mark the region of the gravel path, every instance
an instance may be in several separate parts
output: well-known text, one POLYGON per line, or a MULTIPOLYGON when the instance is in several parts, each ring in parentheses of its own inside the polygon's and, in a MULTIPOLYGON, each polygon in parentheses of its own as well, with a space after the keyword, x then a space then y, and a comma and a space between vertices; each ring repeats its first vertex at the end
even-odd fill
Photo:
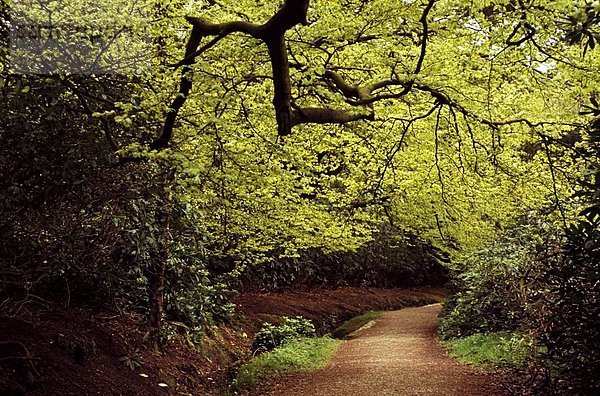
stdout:
POLYGON ((505 395, 500 386, 493 383, 493 376, 480 373, 470 367, 462 365, 448 356, 436 341, 436 331, 441 304, 434 304, 429 306, 405 309, 385 313, 373 326, 360 331, 350 340, 344 343, 329 365, 323 369, 312 373, 289 376, 269 388, 259 390, 259 395, 318 396, 422 395, 433 396, 470 396, 481 395, 492 396, 505 395))

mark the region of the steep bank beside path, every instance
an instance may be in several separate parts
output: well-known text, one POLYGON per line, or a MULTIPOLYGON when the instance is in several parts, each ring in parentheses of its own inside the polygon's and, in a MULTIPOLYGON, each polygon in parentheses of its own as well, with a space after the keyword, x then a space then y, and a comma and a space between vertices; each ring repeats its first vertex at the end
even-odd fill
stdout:
POLYGON ((474 396, 479 395, 494 396, 507 395, 502 390, 502 386, 493 382, 494 376, 481 373, 470 367, 460 364, 455 360, 447 356, 436 340, 437 318, 441 308, 440 303, 423 307, 405 309, 385 313, 373 326, 360 331, 354 337, 343 345, 326 368, 312 373, 289 376, 271 387, 257 390, 256 395, 316 396, 415 395, 440 396, 474 396))
POLYGON ((317 328, 319 333, 323 334, 331 331, 345 321, 371 310, 388 311, 409 307, 420 306, 443 301, 446 294, 443 289, 427 287, 399 289, 361 288, 353 287, 340 287, 335 289, 305 289, 287 290, 280 292, 245 292, 240 294, 235 302, 239 311, 245 319, 240 325, 251 337, 262 326, 263 322, 278 322, 282 316, 301 316, 311 320, 317 328))
POLYGON ((223 324, 207 330, 200 344, 193 348, 184 334, 172 334, 159 355, 143 341, 148 326, 144 315, 130 312, 117 313, 103 308, 79 307, 65 308, 61 305, 37 305, 30 301, 23 302, 17 311, 0 311, 0 395, 56 396, 109 395, 222 395, 226 393, 233 373, 239 364, 252 356, 252 342, 255 333, 265 321, 280 322, 282 316, 303 316, 312 320, 321 332, 328 332, 345 320, 371 310, 390 310, 402 307, 422 305, 444 299, 444 290, 435 288, 391 289, 341 287, 334 290, 322 289, 297 289, 278 292, 241 292, 235 300, 239 313, 228 326, 223 324))

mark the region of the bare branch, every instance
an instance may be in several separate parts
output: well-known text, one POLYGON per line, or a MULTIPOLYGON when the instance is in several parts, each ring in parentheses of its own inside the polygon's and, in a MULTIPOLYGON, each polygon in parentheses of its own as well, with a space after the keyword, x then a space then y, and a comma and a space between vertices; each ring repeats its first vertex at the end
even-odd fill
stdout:
MULTIPOLYGON (((396 79, 389 79, 378 82, 363 88, 353 87, 343 81, 339 75, 333 72, 327 71, 324 76, 333 80, 335 84, 344 94, 348 99, 353 98, 358 98, 358 100, 348 100, 348 103, 356 106, 372 104, 379 100, 390 99, 398 99, 408 94, 411 90, 415 82, 414 79, 403 81, 396 79), (397 93, 372 96, 372 92, 390 86, 401 86, 405 88, 402 91, 397 93)), ((420 53, 415 68, 414 75, 420 74, 426 54, 429 29, 428 17, 437 0, 429 0, 421 16, 420 21, 423 27, 420 53)))
MULTIPOLYGON (((440 123, 441 119, 441 115, 443 107, 444 106, 440 105, 437 112, 436 121, 434 132, 435 142, 435 166, 437 171, 438 179, 440 183, 441 192, 441 196, 444 203, 449 204, 446 197, 445 184, 443 179, 442 170, 440 164, 439 134, 440 123)), ((440 228, 440 236, 441 234, 441 230, 440 228)), ((436 218, 437 220, 437 213, 436 218)), ((438 226, 439 228, 439 221, 438 226)))
POLYGON ((358 98, 358 91, 356 86, 353 86, 347 83, 338 73, 331 70, 327 70, 324 74, 323 77, 332 81, 335 87, 340 90, 345 97, 350 98, 358 98))
POLYGON ((354 114, 349 111, 325 108, 302 108, 294 111, 293 110, 291 124, 292 126, 309 123, 322 124, 332 123, 335 124, 342 124, 362 120, 367 120, 374 121, 374 115, 372 112, 367 114, 354 114))
POLYGON ((208 43, 192 53, 188 55, 186 55, 184 59, 177 63, 172 66, 176 69, 184 65, 190 65, 194 63, 195 58, 208 50, 218 43, 221 39, 225 37, 225 35, 219 35, 214 38, 208 43))
POLYGON ((261 26, 261 29, 265 32, 265 36, 260 38, 266 39, 269 36, 273 37, 282 36, 290 29, 299 24, 308 25, 307 14, 310 0, 286 0, 283 6, 268 22, 261 26))
MULTIPOLYGON (((151 143, 150 148, 153 149, 161 149, 167 146, 171 139, 174 127, 179 111, 184 104, 192 87, 192 81, 188 75, 192 70, 190 66, 186 63, 185 67, 182 70, 182 74, 179 91, 177 96, 172 103, 168 111, 160 136, 151 143)), ((186 46, 186 50, 184 59, 190 58, 190 65, 194 60, 193 53, 195 52, 203 37, 202 27, 193 26, 191 33, 186 46)))
POLYGON ((430 12, 435 4, 436 0, 429 0, 429 1, 420 19, 420 21, 423 27, 423 38, 421 44, 421 50, 419 58, 416 65, 414 75, 420 73, 424 60, 426 53, 427 46, 427 42, 429 31, 428 21, 427 19, 430 12))
POLYGON ((232 33, 238 32, 247 34, 264 42, 268 47, 273 71, 274 93, 273 104, 275 108, 279 136, 284 136, 290 134, 292 125, 291 94, 288 57, 284 36, 286 31, 298 24, 307 24, 307 13, 310 0, 286 0, 278 12, 263 25, 258 25, 245 21, 237 21, 215 24, 209 22, 204 19, 195 17, 187 17, 188 22, 194 26, 186 47, 186 53, 183 60, 177 63, 176 67, 186 65, 182 72, 179 92, 169 109, 161 134, 150 146, 154 149, 159 149, 165 147, 171 139, 175 122, 179 111, 185 102, 193 83, 186 74, 191 71, 190 65, 194 62, 195 58, 213 46, 223 38, 232 33), (199 49, 200 42, 204 36, 218 36, 199 49))
POLYGON ((256 38, 260 38, 263 30, 262 26, 253 24, 245 21, 236 21, 218 24, 212 24, 202 18, 187 16, 186 20, 204 36, 224 36, 236 32, 244 33, 256 38))
POLYGON ((542 138, 542 140, 545 150, 552 179, 553 187, 553 193, 555 198, 555 202, 556 206, 560 213, 563 223, 565 229, 568 229, 567 224, 566 215, 562 206, 560 200, 557 187, 557 183, 555 171, 555 167, 552 159, 548 142, 546 138, 542 138))
POLYGON ((536 33, 536 29, 526 22, 520 23, 516 25, 514 29, 509 36, 506 41, 507 46, 518 46, 527 41, 533 38, 536 33), (521 27, 525 27, 527 29, 527 33, 524 36, 517 40, 514 40, 514 38, 519 31, 521 27))

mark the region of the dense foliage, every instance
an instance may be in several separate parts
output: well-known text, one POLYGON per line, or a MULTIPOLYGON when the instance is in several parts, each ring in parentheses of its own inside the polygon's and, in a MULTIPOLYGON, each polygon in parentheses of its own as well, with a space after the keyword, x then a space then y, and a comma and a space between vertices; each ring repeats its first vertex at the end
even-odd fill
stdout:
POLYGON ((478 333, 518 330, 527 316, 528 289, 528 279, 532 257, 529 250, 534 242, 517 229, 512 235, 507 235, 464 259, 465 269, 453 274, 451 286, 452 294, 445 306, 446 313, 443 318, 440 331, 445 339, 469 336, 478 333))
POLYGON ((599 252, 600 214, 598 207, 598 135, 598 118, 590 126, 588 138, 582 148, 589 165, 581 179, 576 197, 584 206, 579 219, 567 229, 550 227, 544 222, 548 217, 531 216, 520 219, 520 226, 508 232, 485 249, 475 253, 466 261, 467 267, 454 278, 456 290, 445 308, 446 312, 440 330, 443 337, 448 339, 500 331, 511 331, 532 336, 541 352, 538 356, 551 372, 556 372, 571 377, 571 391, 580 394, 595 394, 600 388, 597 374, 599 369, 597 356, 600 352, 600 256, 599 252))
POLYGON ((241 280, 246 286, 270 290, 280 290, 298 284, 309 286, 324 286, 335 287, 344 285, 382 287, 387 288, 426 285, 443 285, 447 279, 447 269, 443 263, 449 260, 446 254, 438 248, 415 236, 406 236, 393 229, 383 229, 374 234, 373 240, 366 243, 355 251, 325 252, 314 248, 301 251, 295 257, 275 257, 259 266, 249 266, 242 274, 241 280))
POLYGON ((452 337, 487 331, 535 329, 555 365, 578 378, 589 378, 597 370, 598 320, 598 172, 599 2, 564 0, 548 2, 533 0, 307 0, 265 1, 127 0, 27 2, 1 0, 0 5, 0 108, 2 112, 0 167, 0 302, 13 315, 30 303, 103 304, 147 313, 156 345, 165 331, 161 324, 195 329, 231 316, 230 288, 240 286, 276 289, 295 284, 404 286, 440 282, 451 258, 458 276, 442 331, 452 337), (597 119, 590 127, 588 113, 597 119))
MULTIPOLYGON (((541 341, 547 349, 548 358, 559 365, 559 370, 567 373, 578 379, 578 385, 583 391, 596 392, 600 391, 600 380, 597 375, 600 370, 600 298, 600 170, 598 160, 600 156, 600 118, 596 118, 592 124, 586 148, 591 160, 590 166, 586 171, 577 195, 584 201, 586 208, 580 213, 581 218, 567 230, 561 254, 549 258, 545 268, 544 279, 548 285, 548 298, 545 302, 545 314, 541 321, 541 326, 544 331, 541 341)), ((593 103, 597 106, 594 112, 596 116, 600 115, 597 103, 593 103)))
MULTIPOLYGON (((588 104, 582 103, 580 114, 595 116, 584 131, 585 140, 574 149, 565 152, 573 162, 583 161, 585 165, 582 176, 574 183, 578 185, 577 191, 567 201, 580 216, 569 225, 562 206, 562 226, 553 225, 547 213, 537 212, 522 218, 500 238, 488 245, 485 249, 469 256, 468 265, 456 278, 456 290, 447 306, 441 329, 442 336, 449 338, 505 330, 526 333, 533 336, 550 372, 569 376, 572 382, 568 392, 579 394, 595 394, 600 388, 598 378, 599 330, 600 268, 598 242, 600 227, 600 211, 598 207, 599 109, 595 90, 588 104)), ((581 44, 584 56, 589 49, 594 49, 598 36, 598 4, 582 7, 563 22, 566 32, 566 39, 572 44, 581 44)), ((552 154, 548 151, 549 160, 552 154)))

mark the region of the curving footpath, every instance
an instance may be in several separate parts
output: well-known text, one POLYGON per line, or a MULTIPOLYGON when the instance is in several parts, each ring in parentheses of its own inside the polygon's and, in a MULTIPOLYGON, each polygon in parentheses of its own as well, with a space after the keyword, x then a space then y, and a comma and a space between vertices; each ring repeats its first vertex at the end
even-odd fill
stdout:
POLYGON ((448 356, 436 340, 436 332, 441 304, 436 304, 423 307, 405 309, 385 313, 375 324, 356 333, 352 339, 343 344, 328 366, 316 372, 289 376, 268 388, 259 390, 259 395, 312 396, 377 396, 381 395, 474 396, 480 395, 493 396, 506 395, 501 386, 493 382, 494 377, 480 372, 468 366, 463 365, 448 356))

